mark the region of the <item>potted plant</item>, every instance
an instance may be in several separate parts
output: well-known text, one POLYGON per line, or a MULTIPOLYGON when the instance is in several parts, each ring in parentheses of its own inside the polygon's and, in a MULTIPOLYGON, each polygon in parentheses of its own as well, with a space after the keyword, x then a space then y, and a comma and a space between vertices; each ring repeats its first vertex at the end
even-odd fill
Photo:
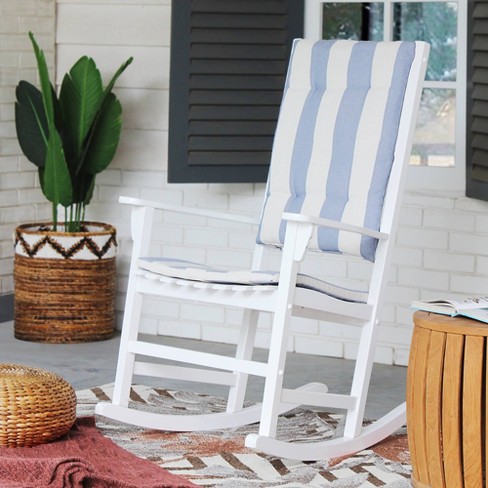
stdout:
POLYGON ((92 58, 82 56, 64 76, 58 96, 50 80, 45 55, 38 45, 33 34, 29 33, 37 62, 40 90, 27 81, 20 81, 16 89, 15 115, 17 136, 21 148, 27 159, 37 166, 40 184, 43 194, 52 205, 52 222, 35 223, 20 225, 15 232, 14 284, 15 288, 14 329, 16 338, 47 342, 79 342, 109 338, 114 328, 115 267, 116 233, 112 226, 96 222, 85 222, 85 210, 92 198, 96 175, 108 167, 115 154, 121 133, 121 104, 112 91, 117 79, 132 61, 132 57, 122 64, 104 89, 100 72, 92 58), (64 208, 64 219, 60 222, 58 216, 60 208, 64 208))

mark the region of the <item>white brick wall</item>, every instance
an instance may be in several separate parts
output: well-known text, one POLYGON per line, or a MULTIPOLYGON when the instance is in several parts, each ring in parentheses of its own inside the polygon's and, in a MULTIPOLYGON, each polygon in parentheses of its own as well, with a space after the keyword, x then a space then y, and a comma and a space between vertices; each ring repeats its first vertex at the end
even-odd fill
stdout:
POLYGON ((55 0, 1 0, 0 5, 0 64, 1 68, 0 89, 0 294, 12 292, 13 288, 12 267, 12 232, 16 225, 21 222, 43 219, 49 212, 49 205, 46 205, 38 186, 35 168, 26 162, 17 143, 14 120, 15 88, 19 80, 24 79, 33 83, 37 80, 35 62, 27 32, 32 30, 45 50, 47 61, 52 72, 54 68, 54 48, 55 0))
MULTIPOLYGON (((131 243, 129 239, 129 209, 117 204, 119 195, 140 196, 172 203, 255 215, 259 212, 264 184, 166 184, 169 69, 170 0, 83 0, 57 0, 57 21, 54 24, 54 1, 36 1, 3 0, 0 6, 0 44, 3 52, 18 53, 17 64, 10 68, 14 56, 6 56, 9 83, 0 86, 0 264, 1 292, 12 291, 12 261, 10 235, 15 225, 25 220, 48 218, 49 210, 36 186, 35 170, 20 156, 13 129, 13 88, 20 77, 35 80, 34 61, 26 35, 27 28, 34 30, 50 61, 54 58, 53 43, 56 38, 56 78, 59 82, 65 71, 84 53, 93 56, 106 78, 129 56, 136 59, 118 81, 116 89, 124 107, 124 127, 121 144, 113 165, 98 177, 95 200, 88 210, 87 218, 108 221, 117 227, 120 246, 117 309, 122 311, 131 243)), ((412 311, 409 306, 413 299, 452 295, 488 294, 488 204, 452 194, 430 194, 408 191, 402 208, 399 231, 382 318, 376 361, 389 364, 407 365, 412 326, 412 311)), ((255 230, 248 226, 240 227, 198 217, 165 214, 157 216, 152 251, 234 267, 250 265, 255 230)), ((242 311, 151 299, 147 301, 144 329, 151 333, 227 342, 236 341, 242 311)), ((350 358, 356 355, 359 330, 351 327, 340 329, 336 325, 298 319, 293 322, 289 350, 350 358)), ((307 274, 322 269, 343 283, 362 281, 368 275, 369 265, 353 269, 342 259, 324 262, 314 257, 302 267, 307 274)), ((262 316, 259 322, 257 346, 267 346, 269 341, 270 317, 262 316)), ((277 262, 276 253, 268 258, 267 266, 272 267, 277 262)))

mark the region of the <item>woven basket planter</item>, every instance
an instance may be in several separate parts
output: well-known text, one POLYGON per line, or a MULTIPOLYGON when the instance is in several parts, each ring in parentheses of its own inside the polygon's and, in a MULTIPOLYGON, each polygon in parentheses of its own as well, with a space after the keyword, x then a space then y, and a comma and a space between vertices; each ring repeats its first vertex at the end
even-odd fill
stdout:
POLYGON ((42 369, 10 364, 0 364, 0 447, 28 447, 52 441, 67 433, 75 421, 76 417, 76 394, 70 384, 58 375, 42 369))
POLYGON ((112 336, 115 322, 115 274, 116 231, 112 226, 94 222, 85 222, 84 231, 77 233, 53 232, 48 224, 25 224, 17 227, 15 233, 14 282, 15 292, 14 299, 14 332, 16 338, 29 341, 53 343, 79 343, 107 339, 112 336))

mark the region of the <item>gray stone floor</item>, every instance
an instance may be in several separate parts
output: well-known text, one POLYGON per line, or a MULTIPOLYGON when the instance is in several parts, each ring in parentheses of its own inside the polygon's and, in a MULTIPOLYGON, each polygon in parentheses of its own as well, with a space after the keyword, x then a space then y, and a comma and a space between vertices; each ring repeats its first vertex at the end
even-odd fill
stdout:
MULTIPOLYGON (((81 344, 43 344, 18 340, 14 338, 12 321, 0 324, 0 362, 22 364, 47 369, 58 374, 71 383, 76 390, 111 383, 114 379, 119 341, 119 334, 110 340, 81 344)), ((288 358, 285 384, 290 387, 298 386, 309 381, 324 381, 329 387, 329 391, 341 393, 347 392, 350 386, 353 366, 353 361, 302 354, 290 353, 288 358)), ((373 419, 379 417, 404 401, 405 391, 406 368, 398 366, 374 365, 365 417, 373 419)), ((186 345, 208 351, 233 352, 233 346, 170 338, 156 338, 170 345, 186 345)), ((172 388, 186 389, 193 388, 198 391, 215 394, 224 393, 216 387, 208 387, 173 381, 164 383, 152 384, 148 378, 137 378, 136 382, 172 388)), ((257 379, 252 383, 247 399, 252 400, 259 400, 263 381, 257 379)), ((256 350, 256 359, 265 358, 266 351, 256 350)))

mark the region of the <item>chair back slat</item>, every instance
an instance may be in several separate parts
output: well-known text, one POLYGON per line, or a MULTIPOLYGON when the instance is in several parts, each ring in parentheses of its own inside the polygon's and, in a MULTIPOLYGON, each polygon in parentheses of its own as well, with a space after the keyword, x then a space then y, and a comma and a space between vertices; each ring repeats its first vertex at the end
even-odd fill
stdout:
MULTIPOLYGON (((273 148, 267 191, 258 238, 260 244, 283 245, 286 224, 280 219, 283 212, 303 213, 378 230, 381 222, 382 208, 391 169, 395 156, 395 147, 405 91, 411 66, 415 56, 415 43, 403 41, 393 42, 378 42, 339 40, 335 41, 314 41, 301 39, 294 42, 273 148)), ((374 262, 377 239, 336 230, 321 228, 310 241, 311 249, 357 255, 374 262)))

